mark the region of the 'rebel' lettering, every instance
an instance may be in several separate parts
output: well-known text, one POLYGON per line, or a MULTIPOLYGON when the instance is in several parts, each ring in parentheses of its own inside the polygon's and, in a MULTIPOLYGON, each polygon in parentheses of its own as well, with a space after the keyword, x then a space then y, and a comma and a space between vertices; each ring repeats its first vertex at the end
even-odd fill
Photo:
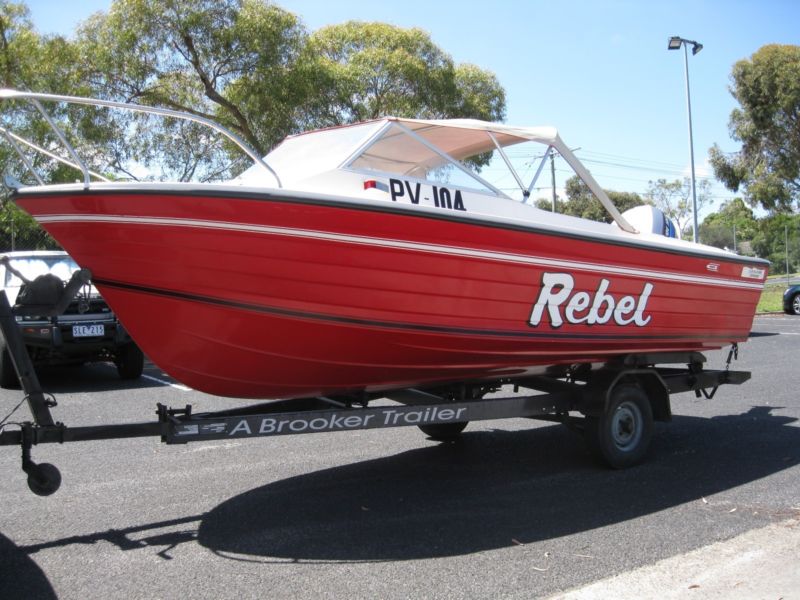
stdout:
POLYGON ((538 297, 533 307, 529 323, 535 327, 541 324, 546 313, 549 318, 550 327, 560 328, 564 323, 594 325, 612 322, 620 326, 633 325, 644 328, 650 321, 652 316, 645 314, 648 300, 654 288, 653 284, 646 282, 638 298, 630 295, 620 296, 612 295, 609 291, 611 284, 610 280, 602 278, 594 293, 583 291, 574 292, 575 283, 572 275, 565 273, 543 273, 542 286, 538 297))

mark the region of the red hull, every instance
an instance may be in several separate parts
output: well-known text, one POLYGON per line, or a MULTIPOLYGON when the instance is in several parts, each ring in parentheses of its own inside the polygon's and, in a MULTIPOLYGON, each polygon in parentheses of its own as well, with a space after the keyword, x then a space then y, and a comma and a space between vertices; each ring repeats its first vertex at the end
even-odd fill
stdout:
POLYGON ((92 191, 83 193, 20 194, 15 201, 38 219, 80 265, 91 270, 95 283, 145 353, 166 372, 195 389, 217 395, 253 398, 281 398, 517 375, 535 366, 603 360, 614 354, 712 349, 747 339, 766 270, 736 256, 695 255, 453 218, 420 215, 405 211, 270 198, 220 197, 165 192, 161 195, 92 191))

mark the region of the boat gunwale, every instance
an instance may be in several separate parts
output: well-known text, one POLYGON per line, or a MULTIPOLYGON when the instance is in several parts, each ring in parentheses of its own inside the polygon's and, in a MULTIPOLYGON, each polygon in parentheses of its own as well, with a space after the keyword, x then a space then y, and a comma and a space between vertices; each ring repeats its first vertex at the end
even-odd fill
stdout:
MULTIPOLYGON (((169 183, 148 183, 129 184, 94 184, 88 189, 81 184, 60 184, 41 186, 27 186, 12 191, 12 200, 25 197, 62 196, 66 194, 87 196, 100 195, 166 195, 290 203, 318 206, 329 206, 369 212, 377 212, 445 221, 526 233, 535 233, 569 239, 592 241, 613 246, 630 247, 674 255, 717 260, 734 264, 748 264, 768 268, 772 263, 766 259, 735 254, 729 255, 722 250, 712 247, 714 251, 704 252, 695 248, 675 248, 660 244, 658 240, 629 239, 621 236, 606 236, 588 229, 584 231, 574 230, 570 231, 553 224, 546 226, 506 217, 492 215, 463 213, 455 214, 422 206, 407 206, 395 203, 387 204, 358 200, 345 196, 331 195, 278 188, 274 189, 225 184, 169 183)), ((752 278, 751 281, 765 283, 766 280, 752 278)))

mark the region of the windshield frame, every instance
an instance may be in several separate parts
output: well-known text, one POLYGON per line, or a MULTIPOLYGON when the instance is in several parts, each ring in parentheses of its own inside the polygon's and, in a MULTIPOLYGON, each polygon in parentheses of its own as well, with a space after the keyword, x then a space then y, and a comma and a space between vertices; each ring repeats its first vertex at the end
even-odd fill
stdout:
POLYGON ((16 271, 23 275, 29 282, 37 277, 46 274, 52 274, 65 281, 69 280, 74 272, 81 269, 70 255, 37 255, 33 254, 26 256, 13 256, 8 258, 3 284, 3 288, 17 288, 22 286, 25 282, 17 276, 16 271))
POLYGON ((364 174, 373 174, 378 173, 390 176, 397 176, 425 183, 435 183, 435 180, 420 177, 406 172, 355 166, 354 165, 362 156, 384 140, 387 133, 394 129, 421 144, 442 159, 441 164, 426 170, 429 172, 449 166, 454 167, 470 179, 480 184, 480 188, 461 184, 456 186, 462 189, 493 195, 507 199, 511 199, 507 194, 467 167, 460 161, 454 158, 402 123, 392 120, 387 120, 385 124, 378 129, 339 165, 338 169, 364 174))

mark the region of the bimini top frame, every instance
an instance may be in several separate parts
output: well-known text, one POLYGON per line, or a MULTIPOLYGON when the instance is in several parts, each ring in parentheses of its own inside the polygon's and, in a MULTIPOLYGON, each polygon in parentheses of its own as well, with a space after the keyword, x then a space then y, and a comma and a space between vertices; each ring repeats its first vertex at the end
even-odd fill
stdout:
MULTIPOLYGON (((632 233, 638 232, 618 211, 605 192, 562 140, 554 128, 521 128, 471 119, 452 119, 428 120, 385 117, 375 122, 396 125, 405 133, 423 144, 429 151, 448 161, 500 196, 506 196, 498 189, 464 167, 460 161, 464 158, 478 153, 497 150, 514 177, 526 201, 549 154, 555 151, 565 160, 601 203, 620 229, 632 233), (526 187, 503 151, 503 147, 525 141, 534 141, 547 146, 547 151, 530 185, 526 187)), ((103 177, 92 173, 42 106, 41 101, 122 109, 136 112, 159 115, 199 123, 225 136, 253 160, 255 169, 270 174, 280 189, 284 185, 275 170, 237 135, 211 120, 197 115, 173 110, 112 101, 73 96, 26 92, 0 88, 0 100, 26 100, 38 110, 69 153, 72 162, 45 152, 50 157, 80 169, 83 175, 85 188, 90 188, 92 176, 103 177)), ((3 128, 2 132, 20 156, 28 169, 33 171, 31 163, 24 157, 14 140, 21 141, 20 137, 3 128)), ((292 139, 299 140, 321 132, 308 132, 292 139)), ((34 144, 24 141, 31 147, 40 151, 34 144)), ((43 181, 33 172, 41 185, 43 181)), ((374 144, 376 140, 369 140, 368 145, 374 144)), ((360 124, 341 127, 345 129, 360 124)))

